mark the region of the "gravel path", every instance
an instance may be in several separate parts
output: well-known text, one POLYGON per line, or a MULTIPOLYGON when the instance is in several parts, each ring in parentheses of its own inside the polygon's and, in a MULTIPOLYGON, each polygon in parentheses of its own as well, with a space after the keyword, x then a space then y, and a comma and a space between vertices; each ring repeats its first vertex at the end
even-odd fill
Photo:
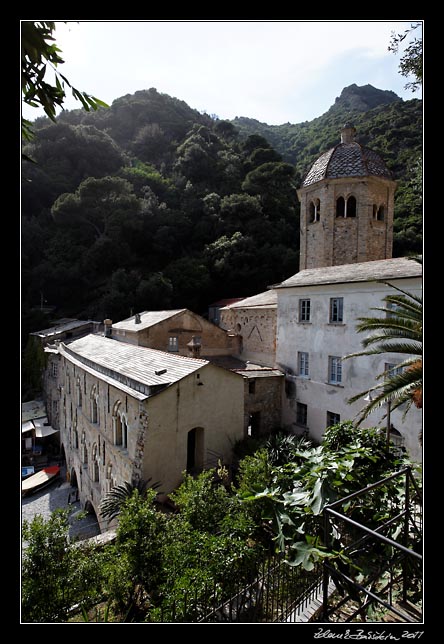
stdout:
POLYGON ((101 534, 95 515, 88 514, 85 518, 76 520, 74 515, 81 509, 79 501, 74 501, 77 490, 65 481, 65 471, 62 467, 60 478, 42 490, 31 495, 22 498, 22 520, 31 521, 38 514, 42 515, 45 519, 49 519, 53 511, 58 508, 70 508, 70 536, 76 538, 84 539, 101 534), (67 503, 71 496, 72 502, 67 503))

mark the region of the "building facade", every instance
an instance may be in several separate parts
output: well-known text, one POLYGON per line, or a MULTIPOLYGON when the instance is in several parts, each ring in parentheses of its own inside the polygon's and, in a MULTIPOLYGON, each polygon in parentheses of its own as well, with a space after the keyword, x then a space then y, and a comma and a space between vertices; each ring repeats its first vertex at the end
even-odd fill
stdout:
POLYGON ((167 493, 179 485, 185 470, 192 472, 217 465, 218 458, 229 464, 233 443, 244 437, 244 384, 241 375, 220 368, 206 361, 119 342, 99 335, 90 335, 67 344, 61 343, 48 350, 48 365, 46 383, 47 409, 52 411, 50 419, 53 427, 60 430, 60 440, 71 482, 78 487, 82 507, 90 505, 94 510, 103 529, 99 509, 100 499, 116 484, 150 479, 160 483, 160 491, 167 493))
MULTIPOLYGON (((363 335, 356 331, 357 318, 374 315, 372 308, 384 306, 383 297, 395 291, 381 280, 411 293, 420 294, 422 287, 422 265, 405 257, 341 266, 303 270, 276 287, 278 298, 277 366, 285 372, 287 383, 283 403, 283 425, 297 434, 307 433, 319 442, 326 428, 338 422, 355 418, 366 403, 362 400, 351 405, 347 402, 352 396, 377 384, 379 375, 389 367, 395 369, 401 358, 398 354, 363 356, 342 360, 343 356, 362 350, 363 335)), ((413 406, 404 419, 402 407, 391 414, 392 427, 401 435, 403 444, 412 458, 417 461, 421 460, 421 447, 419 437, 422 426, 422 412, 413 406)), ((363 427, 384 426, 386 409, 384 408, 371 414, 363 423, 363 427)))
POLYGON ((189 355, 193 352, 189 345, 194 340, 195 345, 200 345, 199 354, 207 357, 231 355, 234 351, 233 338, 224 330, 209 322, 204 318, 187 309, 180 309, 176 310, 156 311, 146 311, 114 324, 110 320, 105 322, 106 335, 116 340, 140 346, 147 347, 181 355, 189 355))
POLYGON ((237 339, 237 350, 236 354, 240 359, 250 361, 259 365, 274 367, 276 352, 277 294, 273 288, 262 293, 245 299, 220 309, 220 326, 237 339))

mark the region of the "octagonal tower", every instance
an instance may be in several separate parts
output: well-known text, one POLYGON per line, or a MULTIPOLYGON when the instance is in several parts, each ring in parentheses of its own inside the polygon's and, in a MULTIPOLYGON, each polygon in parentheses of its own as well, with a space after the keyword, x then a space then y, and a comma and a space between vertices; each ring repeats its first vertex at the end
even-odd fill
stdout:
POLYGON ((392 258, 394 199, 396 184, 391 173, 380 156, 372 150, 361 145, 354 140, 356 130, 353 125, 346 123, 341 132, 341 143, 325 152, 314 162, 304 179, 301 187, 297 192, 301 204, 300 227, 300 269, 322 267, 392 258))

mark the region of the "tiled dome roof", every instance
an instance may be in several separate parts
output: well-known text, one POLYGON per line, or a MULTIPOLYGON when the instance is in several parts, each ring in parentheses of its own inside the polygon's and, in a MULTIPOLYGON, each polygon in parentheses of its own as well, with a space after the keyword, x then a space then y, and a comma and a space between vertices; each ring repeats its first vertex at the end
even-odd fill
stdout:
POLYGON ((370 176, 378 176, 390 179, 393 179, 392 174, 381 157, 374 151, 361 145, 353 140, 353 136, 350 134, 352 127, 347 123, 342 133, 346 132, 347 136, 343 135, 342 142, 321 155, 313 164, 305 177, 301 186, 305 187, 324 179, 332 179, 349 177, 370 176))

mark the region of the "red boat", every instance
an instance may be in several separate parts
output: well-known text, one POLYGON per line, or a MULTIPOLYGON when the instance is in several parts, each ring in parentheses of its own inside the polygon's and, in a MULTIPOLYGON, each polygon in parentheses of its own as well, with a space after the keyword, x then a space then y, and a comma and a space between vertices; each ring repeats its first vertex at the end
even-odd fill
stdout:
POLYGON ((22 481, 22 496, 29 494, 41 489, 56 479, 60 474, 60 466, 49 466, 34 474, 28 478, 22 481))

